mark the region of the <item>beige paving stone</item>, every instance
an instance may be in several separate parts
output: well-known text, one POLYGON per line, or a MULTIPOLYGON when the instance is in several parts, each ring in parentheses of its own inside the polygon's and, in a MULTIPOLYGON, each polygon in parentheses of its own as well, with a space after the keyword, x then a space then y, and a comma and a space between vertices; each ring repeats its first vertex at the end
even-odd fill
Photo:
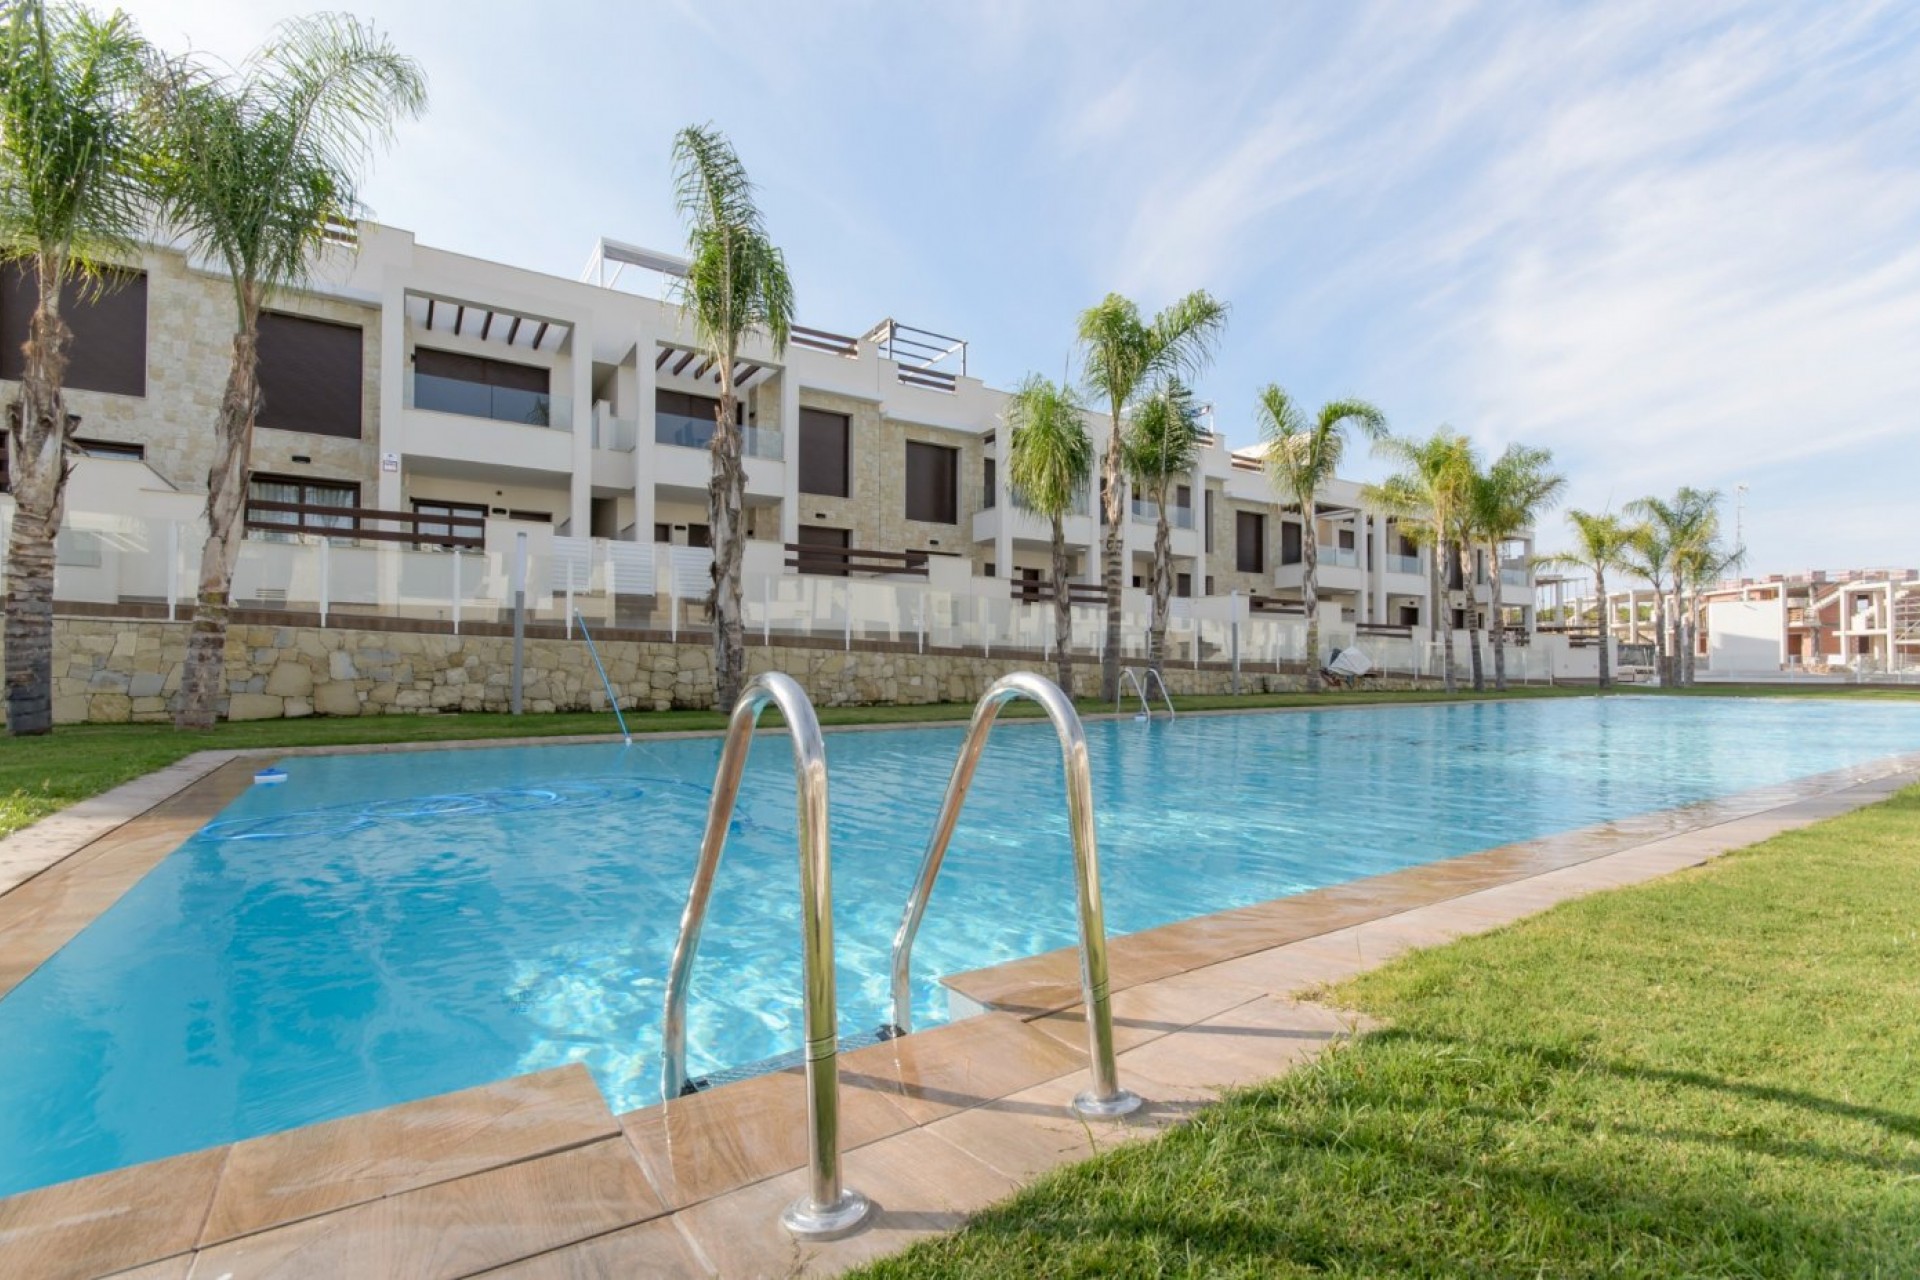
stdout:
POLYGON ((429 1280, 466 1276, 658 1216, 663 1210, 623 1140, 609 1140, 482 1172, 215 1245, 196 1254, 193 1280, 243 1280, 248 1277, 399 1276, 429 1280))
MULTIPOLYGON (((657 1193, 669 1207, 682 1207, 806 1165, 809 1156, 804 1073, 794 1070, 753 1078, 622 1115, 618 1120, 657 1193)), ((840 1078, 839 1135, 843 1151, 907 1129, 913 1122, 891 1099, 896 1093, 890 1082, 843 1071, 840 1078)))
POLYGON ((577 1064, 237 1143, 230 1152, 199 1242, 201 1247, 355 1204, 618 1134, 620 1130, 586 1069, 577 1064))
POLYGON ((191 1248, 205 1218, 227 1149, 213 1149, 109 1172, 0 1199, 0 1259, 5 1259, 7 1274, 57 1280, 63 1277, 92 1277, 185 1253, 191 1248))
POLYGON ((679 1280, 717 1275, 675 1220, 658 1218, 482 1273, 492 1280, 632 1280, 639 1277, 679 1280))
POLYGON ((1198 1025, 1151 1042, 1119 1056, 1123 1078, 1132 1071, 1152 1080, 1217 1089, 1240 1087, 1264 1081, 1324 1050, 1327 1046, 1362 1029, 1351 1015, 1314 1005, 1263 997, 1198 1025))

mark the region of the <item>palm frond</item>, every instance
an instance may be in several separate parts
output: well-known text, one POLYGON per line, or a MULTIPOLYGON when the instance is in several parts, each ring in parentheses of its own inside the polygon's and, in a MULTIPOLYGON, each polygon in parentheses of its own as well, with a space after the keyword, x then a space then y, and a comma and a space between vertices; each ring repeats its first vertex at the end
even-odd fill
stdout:
POLYGON ((415 60, 397 53, 376 29, 344 15, 324 14, 286 21, 239 69, 227 74, 191 58, 172 61, 158 77, 152 111, 166 143, 157 174, 166 219, 194 251, 220 260, 232 276, 242 311, 258 303, 263 292, 303 281, 326 242, 328 226, 362 215, 358 184, 375 150, 390 139, 399 121, 420 115, 427 96, 424 76, 415 60))
POLYGON ((0 28, 0 238, 0 259, 51 257, 55 270, 80 280, 84 289, 99 289, 112 279, 105 264, 126 257, 152 212, 145 179, 149 141, 138 116, 152 52, 128 17, 118 11, 103 20, 81 6, 29 0, 11 5, 0 28))
POLYGON ((710 125, 683 128, 674 141, 675 204, 688 228, 689 272, 675 284, 676 299, 692 321, 697 338, 708 355, 729 366, 749 331, 765 331, 777 354, 787 346, 795 309, 794 291, 783 253, 771 242, 743 165, 727 139, 710 125))
POLYGON ((1094 449, 1084 418, 1085 408, 1069 385, 1052 383, 1039 375, 1028 375, 1009 397, 1001 415, 1009 429, 1008 482, 1027 507, 1048 518, 1065 516, 1072 510, 1093 471, 1094 449))

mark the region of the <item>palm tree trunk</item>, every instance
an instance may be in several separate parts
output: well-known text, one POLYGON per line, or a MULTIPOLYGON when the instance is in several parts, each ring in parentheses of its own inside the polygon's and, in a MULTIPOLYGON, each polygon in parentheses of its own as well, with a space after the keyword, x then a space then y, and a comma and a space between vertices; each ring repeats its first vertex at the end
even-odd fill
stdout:
POLYGON ((1479 604, 1477 585, 1474 580, 1471 545, 1463 539, 1456 545, 1461 566, 1467 604, 1467 624, 1472 682, 1472 687, 1476 692, 1485 690, 1481 648, 1481 630, 1484 624, 1484 613, 1479 604))
POLYGON ((1451 623, 1450 610, 1446 608, 1445 578, 1442 569, 1445 543, 1437 536, 1433 541, 1430 553, 1431 596, 1429 607, 1431 616, 1430 634, 1437 633, 1442 642, 1444 691, 1450 694, 1456 692, 1456 683, 1453 671, 1453 634, 1451 623))
POLYGON ((1103 464, 1103 477, 1105 481, 1102 580, 1106 595, 1106 634, 1102 660, 1102 700, 1117 701, 1121 655, 1123 501, 1120 466, 1121 456, 1121 404, 1113 403, 1112 428, 1103 464))
POLYGON ((61 391, 70 333, 59 310, 65 254, 64 249, 38 257, 36 278, 41 282, 40 298, 30 322, 19 396, 11 408, 6 429, 15 513, 9 538, 5 577, 4 658, 7 728, 12 736, 42 735, 52 730, 52 650, 55 541, 63 513, 68 426, 61 391))
POLYGON ((1064 519, 1057 511, 1052 517, 1052 569, 1054 600, 1055 646, 1057 666, 1057 684, 1070 700, 1073 696, 1072 627, 1070 592, 1068 580, 1068 559, 1064 534, 1064 519))
POLYGON ((231 579, 243 533, 251 434, 259 402, 257 374, 257 304, 250 299, 235 337, 229 374, 220 409, 214 460, 209 473, 206 511, 208 532, 201 556, 197 599, 187 644, 180 698, 174 724, 180 729, 211 729, 224 691, 225 647, 229 619, 231 579))
POLYGON ((1153 565, 1153 616, 1150 642, 1152 666, 1164 675, 1166 635, 1173 582, 1170 525, 1165 503, 1166 489, 1164 480, 1157 491, 1158 508, 1153 565))
POLYGON ((1681 664, 1682 622, 1681 580, 1677 571, 1671 590, 1671 605, 1667 622, 1671 636, 1668 661, 1670 672, 1668 682, 1676 686, 1682 683, 1681 664))
POLYGON ((1604 689, 1610 685, 1610 661, 1611 631, 1608 606, 1605 573, 1603 568, 1595 568, 1595 588, 1600 605, 1599 630, 1598 687, 1604 689))
POLYGON ((1507 687, 1504 660, 1504 618, 1500 600, 1501 591, 1503 584, 1499 575, 1497 544, 1490 542, 1488 548, 1488 566, 1490 605, 1490 639, 1495 691, 1505 691, 1507 687))
MULTIPOLYGON (((1317 587, 1317 533, 1313 519, 1302 519, 1302 595, 1306 618, 1307 677, 1306 689, 1313 692, 1323 692, 1326 688, 1320 656, 1321 647, 1319 605, 1317 587)), ((1314 504, 1309 496, 1302 509, 1311 510, 1314 504)))
POLYGON ((744 553, 744 470, 742 458, 742 433, 738 421, 738 403, 733 390, 731 372, 734 354, 730 351, 722 362, 722 385, 712 446, 712 475, 709 488, 709 509, 713 535, 712 590, 710 601, 713 629, 716 709, 730 713, 744 686, 744 636, 742 594, 742 569, 744 553))

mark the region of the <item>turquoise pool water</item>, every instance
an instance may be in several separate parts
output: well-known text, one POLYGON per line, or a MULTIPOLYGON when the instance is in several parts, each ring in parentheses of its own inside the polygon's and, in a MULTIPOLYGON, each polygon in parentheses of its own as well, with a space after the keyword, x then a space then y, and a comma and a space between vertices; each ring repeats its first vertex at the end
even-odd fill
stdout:
MULTIPOLYGON (((579 1060, 590 1067, 617 1111, 656 1101, 663 982, 720 748, 715 740, 648 741, 636 743, 288 759, 289 782, 250 789, 0 1003, 0 1194, 579 1060)), ((1119 933, 1920 748, 1920 707, 1648 698, 1359 709, 1088 725, 1110 930, 1119 933)), ((1073 896, 1057 742, 1044 725, 1003 722, 991 740, 916 949, 916 1017, 923 1026, 946 1017, 937 977, 1073 943, 1073 896)), ((800 1045, 797 882, 791 761, 784 737, 756 742, 696 971, 689 1019, 693 1071, 739 1068, 800 1045)), ((960 738, 958 727, 829 734, 842 1034, 870 1031, 887 1016, 887 949, 960 738)))

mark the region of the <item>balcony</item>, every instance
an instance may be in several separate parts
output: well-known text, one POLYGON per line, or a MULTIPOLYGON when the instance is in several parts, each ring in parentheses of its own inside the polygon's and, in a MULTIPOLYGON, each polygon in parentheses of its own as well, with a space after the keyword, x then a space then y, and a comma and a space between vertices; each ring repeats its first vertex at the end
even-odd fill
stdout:
MULTIPOLYGON (((478 462, 514 469, 566 474, 572 470, 572 406, 568 398, 495 387, 432 375, 412 373, 405 381, 404 424, 401 451, 413 459, 456 463, 464 469, 478 462)), ((430 462, 426 473, 436 473, 430 462)))
POLYGON ((546 393, 491 385, 410 370, 407 385, 406 408, 513 424, 570 431, 572 426, 571 403, 565 398, 546 393))
MULTIPOLYGON (((1159 505, 1149 500, 1136 498, 1131 500, 1132 518, 1137 522, 1147 524, 1157 524, 1159 513, 1159 505)), ((1169 509, 1169 523, 1172 528, 1189 530, 1194 527, 1193 509, 1189 506, 1174 506, 1169 509)))
POLYGON ((1417 555, 1408 555, 1390 552, 1383 557, 1383 568, 1385 572, 1390 573, 1420 576, 1425 573, 1420 559, 1417 555))
POLYGON ((1317 548, 1317 558, 1320 567, 1327 567, 1357 569, 1361 566, 1357 548, 1345 548, 1323 545, 1317 548))
MULTIPOLYGON (((655 443, 690 449, 708 450, 716 428, 713 419, 658 411, 655 416, 655 443)), ((777 461, 783 457, 782 434, 777 428, 746 426, 743 430, 743 451, 745 456, 777 461)))
POLYGON ((592 426, 592 445, 593 449, 627 453, 632 453, 637 446, 638 434, 638 423, 632 419, 615 417, 602 406, 596 405, 592 426))

